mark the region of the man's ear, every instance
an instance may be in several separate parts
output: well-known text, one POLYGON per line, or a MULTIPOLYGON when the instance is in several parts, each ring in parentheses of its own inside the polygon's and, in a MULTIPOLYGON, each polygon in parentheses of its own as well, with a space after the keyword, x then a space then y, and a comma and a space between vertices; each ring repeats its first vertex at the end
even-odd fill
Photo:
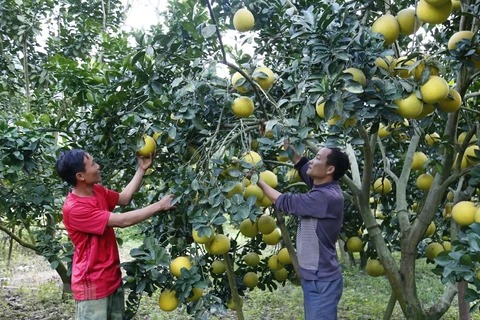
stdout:
POLYGON ((333 174, 335 170, 335 166, 329 166, 327 169, 327 174, 332 175, 333 175, 333 174))
POLYGON ((84 181, 85 179, 83 173, 79 172, 77 173, 76 174, 76 180, 79 181, 84 181))

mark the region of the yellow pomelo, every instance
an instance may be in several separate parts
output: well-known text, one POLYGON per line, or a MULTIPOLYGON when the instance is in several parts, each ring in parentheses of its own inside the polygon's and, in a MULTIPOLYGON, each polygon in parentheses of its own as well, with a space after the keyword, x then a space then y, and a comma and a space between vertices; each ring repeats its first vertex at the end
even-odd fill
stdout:
POLYGON ((424 0, 428 3, 433 6, 437 7, 445 4, 447 2, 452 0, 424 0))
POLYGON ((394 16, 389 14, 384 15, 379 17, 373 24, 371 28, 372 33, 376 32, 380 33, 384 36, 385 40, 384 45, 386 46, 391 44, 396 41, 400 33, 400 28, 399 24, 397 20, 394 16))
MULTIPOLYGON (((234 299, 230 299, 226 304, 229 309, 232 310, 236 310, 236 306, 234 301, 232 300, 234 299)), ((243 299, 240 297, 239 296, 240 302, 240 309, 243 305, 243 299)))
POLYGON ((426 60, 422 60, 415 68, 415 79, 416 81, 420 81, 422 74, 425 68, 426 65, 428 69, 430 73, 429 72, 429 76, 438 76, 440 72, 439 69, 430 62, 426 62, 426 60))
POLYGON ((244 193, 244 198, 247 199, 252 195, 256 197, 256 200, 261 200, 264 196, 264 194, 261 188, 257 185, 250 185, 246 187, 244 193))
MULTIPOLYGON (((460 144, 462 144, 467 134, 467 132, 464 132, 460 133, 457 139, 457 142, 460 144)), ((469 144, 471 144, 477 142, 477 138, 474 134, 468 143, 469 144)))
POLYGON ((423 104, 422 112, 414 119, 423 119, 427 116, 429 115, 436 110, 435 106, 432 104, 423 104))
POLYGON ((260 145, 259 141, 256 139, 252 139, 252 140, 250 144, 251 149, 255 151, 257 151, 260 145))
POLYGON ((460 11, 461 9, 461 4, 460 0, 452 0, 452 10, 455 11, 460 11))
POLYGON ((355 118, 347 118, 344 123, 343 126, 344 128, 353 127, 356 125, 357 119, 355 118))
POLYGON ((269 170, 265 170, 259 174, 261 180, 271 187, 274 188, 278 185, 278 180, 276 174, 269 170))
POLYGON ((383 214, 382 210, 378 209, 375 212, 375 218, 378 219, 382 220, 385 219, 385 215, 383 214))
POLYGON ((208 246, 207 252, 208 252, 214 255, 219 255, 227 253, 230 249, 230 241, 228 237, 226 235, 222 234, 217 234, 210 243, 205 244, 206 249, 208 246))
POLYGON ((281 270, 279 269, 283 268, 283 265, 279 260, 277 255, 273 255, 269 258, 268 263, 268 265, 271 270, 274 271, 281 270))
POLYGON ((480 208, 478 208, 475 213, 474 220, 474 222, 480 222, 480 208))
POLYGON ((264 75, 256 75, 252 78, 259 84, 262 89, 267 90, 272 86, 275 79, 275 76, 272 70, 267 67, 260 67, 255 69, 253 74, 260 73, 264 73, 268 77, 264 77, 264 75))
POLYGON ((232 105, 232 109, 235 115, 239 117, 248 117, 253 114, 254 110, 254 104, 252 100, 248 97, 240 97, 235 99, 232 105))
POLYGON ((259 264, 260 260, 260 255, 255 252, 250 252, 244 256, 244 261, 247 265, 251 266, 255 266, 259 264))
POLYGON ((243 279, 243 283, 245 284, 245 286, 251 289, 257 286, 258 282, 258 276, 253 272, 248 272, 244 275, 243 279))
POLYGON ((425 251, 425 255, 426 255, 428 259, 433 261, 438 255, 441 252, 445 250, 442 244, 435 242, 431 242, 427 247, 425 251))
POLYGON ((250 89, 246 89, 244 86, 246 82, 244 82, 240 85, 237 85, 237 81, 238 81, 241 79, 245 79, 241 73, 237 72, 232 75, 231 82, 234 87, 238 92, 243 93, 250 91, 250 89))
POLYGON ((226 265, 225 261, 221 260, 214 260, 211 265, 211 269, 212 273, 217 274, 221 274, 225 272, 226 270, 226 265))
POLYGON ((198 232, 198 230, 193 230, 192 232, 192 236, 195 242, 200 244, 204 244, 208 243, 214 238, 215 234, 214 230, 212 228, 210 236, 208 236, 205 234, 201 237, 199 237, 198 232))
POLYGON ((301 180, 300 176, 299 176, 298 172, 294 167, 287 172, 285 177, 287 182, 289 183, 293 183, 300 182, 301 180))
POLYGON ((479 160, 475 160, 478 159, 475 153, 475 150, 480 150, 480 147, 477 145, 472 145, 468 147, 467 148, 464 153, 464 157, 466 158, 467 162, 467 166, 471 166, 477 163, 478 163, 479 160))
POLYGON ((252 238, 256 236, 258 232, 257 224, 253 222, 250 219, 246 218, 248 219, 244 219, 240 225, 240 232, 246 237, 252 238))
POLYGON ((360 83, 364 88, 366 84, 366 78, 364 74, 360 69, 354 68, 349 68, 345 70, 344 69, 344 73, 349 73, 353 75, 353 80, 359 83, 360 83))
POLYGON ((405 35, 410 35, 412 34, 419 29, 422 23, 418 18, 416 20, 415 15, 415 9, 413 8, 407 8, 399 11, 396 16, 397 21, 399 25, 400 30, 400 34, 405 35))
POLYGON ((391 56, 387 56, 385 57, 378 57, 375 61, 375 63, 377 66, 386 70, 391 74, 394 72, 395 64, 395 59, 391 56))
POLYGON ((379 260, 375 259, 372 259, 367 261, 366 267, 365 269, 367 273, 368 274, 373 277, 377 277, 381 276, 385 274, 385 270, 383 266, 379 260))
POLYGON ((413 213, 416 213, 418 209, 418 202, 417 204, 416 202, 412 204, 412 209, 413 213))
POLYGON ((233 20, 233 24, 235 29, 240 32, 244 32, 252 30, 253 26, 254 26, 255 20, 253 15, 248 9, 244 8, 242 8, 237 11, 234 15, 233 20))
POLYGON ((466 30, 464 31, 459 31, 452 35, 449 40, 447 46, 449 50, 455 50, 457 47, 457 43, 461 41, 463 39, 467 39, 471 40, 473 38, 474 34, 473 32, 466 30))
POLYGON ((290 255, 287 248, 281 248, 283 249, 279 250, 278 254, 277 254, 279 262, 283 264, 284 265, 291 264, 292 262, 290 255))
POLYGON ((153 138, 156 142, 158 139, 162 134, 161 132, 154 132, 153 137, 153 138))
POLYGON ((416 183, 417 187, 421 190, 426 191, 428 191, 430 188, 433 182, 434 178, 432 175, 428 174, 422 174, 417 178, 416 183))
POLYGON ((443 240, 442 245, 444 248, 444 250, 451 251, 452 247, 451 242, 449 241, 444 241, 443 240))
MULTIPOLYGON (((238 170, 238 171, 242 170, 242 168, 238 158, 234 156, 230 161, 230 165, 224 170, 223 170, 221 174, 225 177, 229 177, 231 176, 230 173, 232 171, 238 170)), ((238 173, 237 174, 238 176, 238 173)))
POLYGON ((155 139, 145 134, 141 136, 142 137, 144 144, 142 148, 137 151, 140 155, 144 157, 148 157, 156 151, 156 143, 155 139))
POLYGON ((477 209, 474 203, 469 201, 461 201, 454 205, 452 209, 452 217, 455 222, 459 225, 462 226, 466 226, 471 224, 475 222, 475 214, 477 209))
POLYGON ((254 166, 261 164, 262 160, 261 156, 256 152, 254 151, 247 151, 249 152, 245 152, 240 159, 254 166))
POLYGON ((380 123, 378 131, 378 136, 381 138, 387 137, 390 133, 390 131, 388 131, 388 127, 380 123))
MULTIPOLYGON (((460 169, 464 169, 468 167, 468 163, 466 158, 465 155, 464 155, 461 160, 461 162, 460 169)), ((453 166, 452 164, 452 169, 454 169, 456 167, 459 156, 457 153, 453 166)))
POLYGON ((274 203, 266 196, 265 196, 261 199, 256 201, 256 205, 260 207, 269 207, 274 203))
POLYGON ((163 291, 162 291, 159 297, 158 303, 161 310, 169 312, 174 310, 178 307, 179 303, 179 299, 176 295, 176 291, 167 289, 163 291))
POLYGON ((170 264, 170 271, 174 276, 179 277, 181 276, 181 269, 185 267, 188 271, 192 266, 192 265, 189 257, 183 256, 182 256, 175 258, 170 264))
POLYGON ((422 152, 415 152, 414 154, 413 161, 411 167, 412 170, 421 170, 423 165, 428 159, 426 155, 422 152))
POLYGON ((274 277, 277 281, 281 282, 285 281, 288 277, 288 271, 284 268, 279 269, 281 270, 274 271, 274 277))
POLYGON ((376 193, 382 194, 386 194, 390 192, 392 189, 391 183, 388 178, 379 178, 374 182, 373 191, 376 193))
POLYGON ((199 300, 202 296, 204 291, 204 289, 193 287, 192 290, 192 296, 187 298, 186 300, 189 302, 195 301, 199 300))
POLYGON ((449 95, 438 103, 438 108, 443 111, 448 113, 455 112, 460 108, 462 101, 462 99, 459 93, 454 89, 450 88, 449 91, 449 95))
POLYGON ((257 226, 259 231, 263 234, 269 234, 273 232, 276 228, 276 222, 272 216, 266 215, 262 215, 257 221, 257 226))
POLYGON ((425 140, 426 144, 430 145, 431 146, 436 143, 440 141, 441 140, 439 134, 435 132, 434 133, 428 134, 425 135, 425 140))
POLYGON ((453 202, 454 200, 454 193, 451 189, 447 194, 447 196, 446 197, 449 202, 453 202))
POLYGON ((320 117, 324 119, 325 117, 324 110, 325 104, 326 103, 321 101, 323 101, 323 97, 321 97, 317 100, 316 105, 316 112, 318 115, 320 117))
POLYGON ((422 99, 425 103, 432 104, 439 102, 445 99, 448 95, 449 91, 449 87, 447 82, 442 78, 438 76, 430 76, 428 81, 424 84, 420 86, 420 90, 422 95, 422 99))
POLYGON ((285 162, 289 161, 289 157, 288 156, 284 156, 278 155, 276 157, 277 161, 281 162, 285 162))
POLYGON ((414 75, 414 69, 412 70, 407 70, 407 68, 415 63, 415 59, 408 59, 408 61, 406 56, 402 56, 397 59, 395 66, 395 70, 397 75, 402 78, 408 78, 414 75))
POLYGON ((430 237, 434 234, 436 230, 436 226, 434 222, 432 221, 427 228, 424 234, 424 237, 430 237))
POLYGON ((279 243, 281 238, 281 233, 279 228, 275 228, 275 230, 268 234, 263 234, 262 237, 263 242, 269 245, 275 245, 279 243))
POLYGON ((422 111, 423 107, 423 102, 417 98, 416 94, 413 91, 407 98, 403 99, 404 98, 395 99, 394 102, 398 107, 398 108, 394 110, 401 116, 405 118, 414 118, 418 116, 422 111))
POLYGON ((361 252, 363 248, 363 242, 360 237, 355 236, 348 239, 346 244, 348 252, 361 252))
POLYGON ((227 198, 229 198, 234 194, 243 194, 244 192, 243 188, 243 184, 241 182, 237 182, 239 183, 236 183, 232 190, 228 191, 227 196, 227 198))
MULTIPOLYGON (((442 212, 442 216, 444 219, 445 220, 449 220, 451 218, 451 214, 453 206, 453 204, 446 204, 444 210, 442 212)), ((448 195, 447 193, 447 197, 448 199, 448 195)))
POLYGON ((327 121, 328 125, 332 126, 336 124, 337 122, 341 120, 341 116, 336 114, 335 114, 327 121))
POLYGON ((445 22, 448 18, 452 11, 452 2, 448 0, 445 4, 438 6, 433 6, 424 0, 420 0, 417 4, 417 17, 422 21, 426 23, 437 24, 441 24, 445 22))

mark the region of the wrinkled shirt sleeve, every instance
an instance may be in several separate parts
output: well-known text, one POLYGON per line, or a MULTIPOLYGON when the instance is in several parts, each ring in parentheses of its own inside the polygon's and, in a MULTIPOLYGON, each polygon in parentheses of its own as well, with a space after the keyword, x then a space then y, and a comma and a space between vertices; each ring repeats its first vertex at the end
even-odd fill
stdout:
POLYGON ((306 216, 318 218, 324 218, 326 215, 327 206, 324 202, 324 198, 321 191, 312 191, 305 194, 283 194, 278 197, 275 203, 275 207, 281 211, 290 214, 298 216, 306 216))
POLYGON ((313 187, 313 180, 311 177, 306 174, 306 172, 308 169, 309 162, 307 158, 306 157, 302 157, 300 161, 297 162, 294 167, 298 172, 299 175, 303 182, 307 184, 308 187, 313 187))

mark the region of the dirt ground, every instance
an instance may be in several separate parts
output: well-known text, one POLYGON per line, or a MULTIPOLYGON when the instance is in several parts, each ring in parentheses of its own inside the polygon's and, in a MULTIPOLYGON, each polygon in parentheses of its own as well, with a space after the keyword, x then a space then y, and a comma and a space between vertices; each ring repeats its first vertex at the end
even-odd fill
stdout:
POLYGON ((15 254, 10 266, 7 267, 6 256, 2 255, 1 259, 3 260, 0 266, 0 319, 10 320, 14 319, 37 320, 62 320, 73 319, 74 304, 72 299, 63 301, 61 292, 62 284, 60 279, 56 272, 50 268, 49 264, 43 257, 37 256, 23 255, 21 251, 15 254))

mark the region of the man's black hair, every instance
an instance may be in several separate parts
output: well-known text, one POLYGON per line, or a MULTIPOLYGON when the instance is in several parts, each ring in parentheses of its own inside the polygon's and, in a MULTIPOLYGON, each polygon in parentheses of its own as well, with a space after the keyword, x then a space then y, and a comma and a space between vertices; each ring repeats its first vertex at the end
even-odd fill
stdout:
POLYGON ((327 155, 327 162, 326 160, 327 165, 331 165, 335 167, 335 170, 333 174, 333 178, 334 180, 338 180, 348 171, 350 167, 350 163, 347 155, 338 148, 328 148, 332 151, 327 155))
POLYGON ((63 151, 58 158, 55 165, 55 168, 60 177, 70 185, 75 186, 77 182, 76 175, 79 172, 85 172, 84 156, 85 158, 85 151, 80 149, 72 149, 74 150, 63 151))

